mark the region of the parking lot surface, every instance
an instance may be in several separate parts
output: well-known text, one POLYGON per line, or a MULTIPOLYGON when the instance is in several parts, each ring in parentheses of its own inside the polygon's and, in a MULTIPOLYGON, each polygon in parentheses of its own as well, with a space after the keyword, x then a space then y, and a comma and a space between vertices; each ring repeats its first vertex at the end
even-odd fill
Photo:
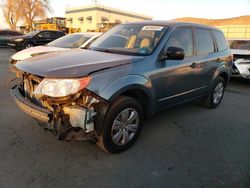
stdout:
POLYGON ((32 187, 93 187, 127 187, 149 187, 190 188, 194 187, 205 188, 209 187, 214 188, 220 187, 245 188, 250 187, 250 81, 233 79, 227 89, 223 102, 217 109, 211 110, 201 107, 199 103, 195 102, 183 105, 161 112, 146 120, 141 134, 135 145, 130 149, 120 154, 112 155, 104 152, 94 145, 87 142, 69 142, 59 141, 49 132, 44 131, 41 127, 37 126, 37 122, 19 110, 12 100, 8 89, 16 82, 15 77, 8 69, 8 59, 15 51, 8 49, 0 49, 0 140, 0 187, 23 187, 27 188, 32 187))

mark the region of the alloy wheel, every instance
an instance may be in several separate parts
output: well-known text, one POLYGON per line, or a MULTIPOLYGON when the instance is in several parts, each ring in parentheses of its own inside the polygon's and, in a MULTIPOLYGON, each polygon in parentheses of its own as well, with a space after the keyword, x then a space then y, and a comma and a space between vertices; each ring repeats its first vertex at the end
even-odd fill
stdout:
POLYGON ((137 131, 139 124, 139 116, 136 110, 132 108, 127 108, 118 114, 118 115, 113 122, 111 133, 112 141, 117 145, 125 145, 134 138, 135 135, 137 131))
POLYGON ((214 90, 213 96, 213 100, 214 104, 218 104, 221 100, 223 96, 224 88, 224 84, 221 82, 219 82, 216 86, 214 90))

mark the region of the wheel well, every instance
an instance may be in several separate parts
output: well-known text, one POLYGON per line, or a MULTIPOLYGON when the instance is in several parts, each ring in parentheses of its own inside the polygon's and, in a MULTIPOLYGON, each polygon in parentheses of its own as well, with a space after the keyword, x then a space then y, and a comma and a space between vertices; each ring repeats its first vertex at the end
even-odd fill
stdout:
POLYGON ((225 73, 222 73, 218 76, 220 76, 224 79, 226 84, 228 83, 228 78, 229 78, 227 74, 228 73, 223 72, 225 73))
POLYGON ((129 90, 121 94, 122 95, 128 96, 134 98, 142 105, 144 113, 146 116, 149 112, 149 100, 146 94, 143 92, 139 90, 129 90))

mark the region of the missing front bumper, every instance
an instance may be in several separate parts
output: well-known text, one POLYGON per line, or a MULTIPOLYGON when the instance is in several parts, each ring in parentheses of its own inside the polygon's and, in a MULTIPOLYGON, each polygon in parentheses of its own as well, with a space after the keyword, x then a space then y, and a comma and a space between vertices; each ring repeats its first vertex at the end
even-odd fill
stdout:
POLYGON ((20 88, 16 85, 16 86, 12 87, 10 92, 12 97, 19 108, 24 112, 35 119, 39 121, 42 126, 46 129, 48 129, 56 135, 59 140, 90 140, 94 139, 94 129, 93 116, 96 114, 91 110, 89 110, 82 107, 75 106, 71 106, 63 107, 61 112, 54 112, 33 103, 29 100, 24 97, 20 88))
POLYGON ((12 88, 11 89, 11 93, 12 97, 19 108, 24 112, 30 116, 36 119, 41 122, 45 123, 49 123, 51 120, 53 116, 52 112, 46 109, 36 105, 30 102, 30 101, 23 97, 17 85, 12 88))

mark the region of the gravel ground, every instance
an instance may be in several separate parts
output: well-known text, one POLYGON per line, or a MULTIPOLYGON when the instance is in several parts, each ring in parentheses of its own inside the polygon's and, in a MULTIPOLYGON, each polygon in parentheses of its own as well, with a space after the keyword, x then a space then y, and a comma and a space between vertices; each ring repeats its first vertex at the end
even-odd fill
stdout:
POLYGON ((31 188, 38 187, 51 187, 55 188, 70 187, 127 187, 144 187, 196 188, 219 187, 246 188, 250 187, 250 82, 238 79, 232 80, 228 88, 221 106, 214 110, 204 109, 196 102, 179 106, 159 113, 147 120, 140 137, 132 148, 123 153, 114 155, 105 153, 94 145, 87 142, 65 142, 59 141, 50 133, 37 126, 37 122, 19 110, 10 97, 9 88, 13 84, 15 76, 8 71, 8 58, 15 52, 10 49, 0 49, 0 75, 1 79, 0 86, 0 139, 0 188, 17 187, 31 188))

